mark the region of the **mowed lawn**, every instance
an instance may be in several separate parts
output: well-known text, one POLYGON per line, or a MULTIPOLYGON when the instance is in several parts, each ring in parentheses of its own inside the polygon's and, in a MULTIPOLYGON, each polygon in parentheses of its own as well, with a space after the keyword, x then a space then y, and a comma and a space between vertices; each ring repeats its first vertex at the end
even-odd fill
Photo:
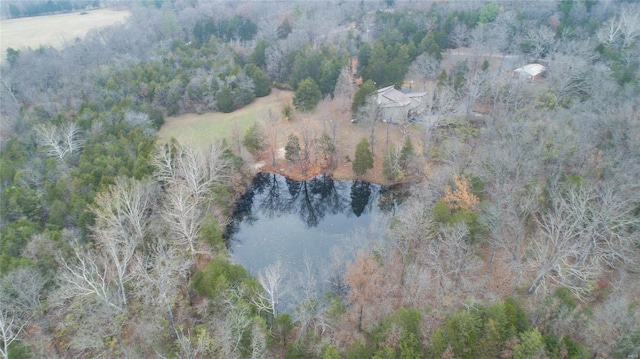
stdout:
POLYGON ((231 139, 236 127, 240 136, 244 136, 245 131, 255 122, 273 118, 277 119, 281 117, 283 100, 293 96, 293 92, 272 89, 272 93, 268 96, 256 99, 249 105, 230 113, 222 113, 186 114, 174 117, 165 118, 165 122, 158 132, 159 137, 166 139, 174 138, 181 142, 187 142, 200 145, 205 145, 217 139, 231 139))
POLYGON ((0 45, 4 60, 7 48, 21 49, 29 47, 36 49, 42 45, 60 48, 66 44, 73 43, 76 38, 85 36, 89 30, 109 26, 118 23, 124 23, 130 15, 130 11, 119 11, 108 9, 99 9, 82 12, 10 19, 0 21, 0 45))

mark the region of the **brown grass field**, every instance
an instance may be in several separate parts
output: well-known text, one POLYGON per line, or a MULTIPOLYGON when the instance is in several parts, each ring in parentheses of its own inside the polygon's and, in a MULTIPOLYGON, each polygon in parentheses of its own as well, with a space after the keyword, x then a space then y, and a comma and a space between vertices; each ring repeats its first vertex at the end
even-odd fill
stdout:
POLYGON ((130 16, 130 11, 117 11, 109 9, 88 10, 82 13, 78 12, 52 15, 2 20, 0 24, 0 45, 2 53, 0 57, 4 60, 7 48, 21 49, 30 47, 34 49, 42 45, 49 45, 59 48, 79 37, 83 37, 91 29, 104 27, 123 22, 130 16))

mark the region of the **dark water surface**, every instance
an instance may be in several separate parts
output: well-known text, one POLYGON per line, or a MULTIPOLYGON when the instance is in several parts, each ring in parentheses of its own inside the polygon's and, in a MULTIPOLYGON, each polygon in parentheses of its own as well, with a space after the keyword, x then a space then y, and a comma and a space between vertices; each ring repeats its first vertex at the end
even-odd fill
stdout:
POLYGON ((307 181, 296 181, 277 174, 260 173, 255 179, 253 185, 241 199, 235 212, 229 230, 229 246, 233 260, 242 264, 254 274, 281 260, 284 269, 291 273, 303 271, 305 264, 305 257, 315 266, 324 265, 329 258, 332 247, 347 250, 353 240, 355 231, 368 231, 381 213, 390 213, 395 209, 401 197, 396 189, 360 181, 335 181, 328 175, 322 175, 307 181))

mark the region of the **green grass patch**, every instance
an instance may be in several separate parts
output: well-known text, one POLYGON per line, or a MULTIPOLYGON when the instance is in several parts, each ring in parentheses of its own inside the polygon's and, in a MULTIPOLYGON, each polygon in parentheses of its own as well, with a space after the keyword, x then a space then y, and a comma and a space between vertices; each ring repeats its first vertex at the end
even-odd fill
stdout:
POLYGON ((249 105, 230 113, 186 114, 174 117, 168 117, 158 133, 159 137, 167 139, 174 138, 181 142, 187 142, 204 145, 210 143, 216 139, 220 140, 226 138, 230 141, 233 137, 235 127, 242 139, 246 130, 256 121, 267 121, 281 118, 282 104, 283 99, 292 95, 288 92, 274 89, 270 95, 262 98, 258 98, 249 105))

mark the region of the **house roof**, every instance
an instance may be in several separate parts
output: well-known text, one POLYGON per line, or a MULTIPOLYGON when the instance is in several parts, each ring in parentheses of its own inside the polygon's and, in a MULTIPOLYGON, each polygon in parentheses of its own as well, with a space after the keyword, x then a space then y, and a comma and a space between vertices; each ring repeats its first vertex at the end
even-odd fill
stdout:
POLYGON ((530 77, 534 77, 542 73, 546 70, 546 67, 540 64, 534 63, 532 64, 528 64, 514 70, 514 73, 518 74, 520 76, 530 77))
POLYGON ((417 99, 421 97, 425 96, 425 93, 412 93, 406 94, 402 92, 395 89, 393 85, 377 90, 377 100, 378 106, 383 108, 398 107, 403 107, 411 105, 416 103, 417 99))

